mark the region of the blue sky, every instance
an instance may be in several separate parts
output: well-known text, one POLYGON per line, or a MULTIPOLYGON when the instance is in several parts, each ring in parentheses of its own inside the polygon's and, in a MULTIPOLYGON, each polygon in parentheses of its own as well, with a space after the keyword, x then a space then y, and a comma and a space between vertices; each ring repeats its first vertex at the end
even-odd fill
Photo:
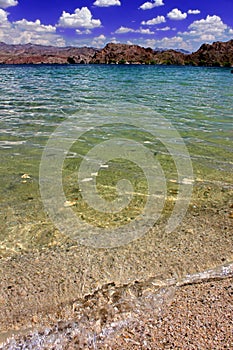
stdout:
POLYGON ((140 45, 146 47, 179 48, 195 52, 203 42, 211 43, 215 41, 226 41, 233 38, 233 0, 214 0, 210 1, 194 0, 91 0, 0 0, 0 41, 12 44, 22 44, 29 43, 60 46, 85 46, 102 47, 109 42, 117 42, 140 45))

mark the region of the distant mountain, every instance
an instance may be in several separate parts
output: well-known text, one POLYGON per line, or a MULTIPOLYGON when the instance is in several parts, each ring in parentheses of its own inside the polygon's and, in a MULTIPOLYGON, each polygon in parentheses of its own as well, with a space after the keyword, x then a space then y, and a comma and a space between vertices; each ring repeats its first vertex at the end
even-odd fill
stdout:
POLYGON ((0 45, 0 63, 9 64, 50 64, 85 63, 89 63, 91 59, 96 51, 96 49, 85 47, 78 48, 76 47, 68 47, 62 48, 50 46, 46 46, 30 44, 20 45, 8 45, 1 42, 0 45))
MULTIPOLYGON (((190 52, 186 50, 182 49, 174 49, 174 51, 180 52, 186 54, 190 54, 190 52)), ((155 48, 154 51, 157 52, 161 52, 169 50, 168 48, 155 48)))
POLYGON ((163 64, 168 65, 172 64, 177 65, 212 66, 218 66, 233 67, 233 39, 227 42, 215 42, 212 44, 204 44, 195 52, 191 54, 184 50, 162 49, 156 49, 146 48, 136 45, 108 43, 104 48, 100 49, 85 47, 66 47, 62 48, 58 47, 28 44, 24 45, 10 45, 0 42, 0 64, 89 64, 163 64))
POLYGON ((180 52, 184 54, 190 54, 190 52, 186 50, 182 49, 175 49, 175 51, 180 52))

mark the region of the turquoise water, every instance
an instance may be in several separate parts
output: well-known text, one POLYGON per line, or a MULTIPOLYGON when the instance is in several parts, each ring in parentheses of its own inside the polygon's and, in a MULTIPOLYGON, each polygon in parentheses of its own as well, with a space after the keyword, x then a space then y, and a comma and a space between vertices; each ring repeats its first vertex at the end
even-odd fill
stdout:
MULTIPOLYGON (((64 248, 72 247, 78 263, 90 272, 79 277, 86 282, 78 292, 79 297, 113 281, 118 285, 159 275, 159 279, 180 278, 232 262, 233 127, 233 77, 228 68, 122 65, 70 65, 66 66, 1 66, 0 71, 0 221, 0 254, 7 277, 12 275, 8 259, 19 259, 19 265, 13 265, 15 282, 19 276, 24 279, 24 263, 32 258, 33 254, 42 254, 45 260, 51 261, 51 270, 56 282, 56 263, 60 273, 57 278, 63 280, 70 278, 63 293, 59 284, 49 282, 50 274, 40 282, 47 284, 48 290, 38 303, 35 297, 35 309, 40 310, 41 303, 46 303, 47 294, 58 293, 65 304, 69 299, 67 295, 75 299, 76 287, 70 282, 75 265, 70 253, 65 257, 64 248), (159 185, 154 190, 154 198, 163 208, 154 207, 156 219, 145 234, 139 237, 130 237, 125 246, 112 250, 102 243, 102 250, 88 250, 85 245, 85 234, 89 235, 88 228, 78 241, 55 226, 56 215, 65 220, 64 208, 68 208, 81 219, 99 229, 114 228, 122 229, 127 223, 132 222, 143 211, 150 188, 142 170, 132 157, 125 162, 120 156, 127 154, 121 150, 97 169, 98 174, 92 169, 90 173, 82 172, 83 189, 77 181, 81 163, 87 153, 97 146, 100 154, 102 142, 108 142, 112 138, 117 138, 117 144, 108 144, 108 150, 117 149, 128 139, 138 161, 137 145, 131 142, 141 143, 149 152, 146 168, 155 161, 159 185), (108 201, 109 206, 101 211, 88 207, 83 193, 92 194, 92 190, 86 186, 94 176, 97 180, 97 187, 103 199, 108 201), (186 210, 174 230, 168 233, 164 228, 174 208, 183 184, 183 201, 186 210), (129 201, 126 206, 113 201, 122 194, 116 186, 120 179, 129 179, 132 186, 121 183, 129 201), (49 216, 46 203, 53 197, 64 207, 49 216), (58 175, 62 176, 65 197, 60 197, 56 185, 58 175), (57 152, 63 158, 61 173, 56 169, 57 152), (50 137, 54 141, 45 159, 45 148, 50 137), (52 253, 65 258, 67 269, 61 263, 61 258, 49 258, 52 253), (123 210, 108 213, 113 202, 123 210), (53 172, 53 177, 44 173, 43 163, 53 172), (182 164, 179 174, 176 166, 175 155, 182 164), (70 147, 67 151, 63 148, 67 139, 70 147), (42 186, 47 181, 50 186, 42 186), (42 189, 47 191, 48 199, 42 189), (76 131, 79 139, 75 139, 76 131)), ((30 281, 29 275, 36 269, 33 258, 31 270, 29 264, 25 265, 26 280, 30 281)))
POLYGON ((100 118, 98 114, 98 109, 114 104, 131 103, 138 106, 142 105, 147 106, 169 119, 185 139, 187 145, 193 145, 197 149, 193 156, 198 156, 198 149, 207 146, 214 151, 209 154, 202 153, 207 158, 215 158, 220 167, 224 167, 224 161, 228 162, 232 149, 232 105, 233 89, 232 78, 229 69, 195 67, 125 66, 79 66, 31 66, 1 67, 1 147, 3 156, 11 156, 16 150, 20 154, 33 152, 45 143, 51 132, 65 119, 91 106, 96 110, 96 118, 100 118), (226 154, 226 158, 222 158, 221 150, 226 154), (219 147, 219 152, 215 153, 215 147, 219 147))

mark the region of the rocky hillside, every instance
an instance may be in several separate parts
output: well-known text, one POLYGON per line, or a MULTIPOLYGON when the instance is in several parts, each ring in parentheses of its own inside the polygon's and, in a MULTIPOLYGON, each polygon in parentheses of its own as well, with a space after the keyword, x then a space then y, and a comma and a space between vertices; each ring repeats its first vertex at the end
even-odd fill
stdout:
POLYGON ((109 43, 102 49, 96 52, 92 58, 91 63, 110 64, 114 63, 125 64, 184 64, 184 54, 173 50, 159 51, 155 51, 150 48, 141 47, 137 45, 117 44, 109 43))
POLYGON ((108 43, 104 48, 100 50, 95 53, 92 59, 92 63, 103 63, 107 64, 116 63, 143 63, 152 61, 154 58, 154 51, 150 48, 144 48, 137 45, 118 44, 108 43))
POLYGON ((214 66, 233 66, 233 39, 227 42, 215 42, 212 44, 203 44, 198 51, 190 55, 187 55, 186 60, 187 58, 187 62, 195 65, 214 66))
POLYGON ((0 64, 4 63, 5 64, 56 64, 79 63, 89 63, 93 56, 96 51, 95 49, 91 48, 84 47, 80 48, 71 47, 61 48, 50 46, 45 46, 28 44, 24 45, 8 45, 4 43, 0 43, 0 64))
POLYGON ((220 66, 233 67, 233 40, 226 42, 216 42, 212 44, 203 44, 197 52, 191 54, 187 54, 174 50, 157 51, 150 48, 146 48, 135 45, 119 44, 109 43, 102 49, 97 49, 85 47, 80 48, 72 47, 61 48, 50 46, 45 46, 28 44, 24 45, 8 45, 4 43, 0 43, 0 64, 74 64, 78 63, 105 64, 171 64, 180 65, 211 66, 220 66))

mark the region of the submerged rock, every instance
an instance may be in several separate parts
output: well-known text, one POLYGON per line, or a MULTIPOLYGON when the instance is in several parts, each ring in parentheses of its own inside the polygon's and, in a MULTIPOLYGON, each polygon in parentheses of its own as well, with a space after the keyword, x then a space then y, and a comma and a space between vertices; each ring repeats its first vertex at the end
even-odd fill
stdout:
POLYGON ((21 178, 24 179, 29 179, 32 177, 28 174, 26 173, 22 175, 21 178))

